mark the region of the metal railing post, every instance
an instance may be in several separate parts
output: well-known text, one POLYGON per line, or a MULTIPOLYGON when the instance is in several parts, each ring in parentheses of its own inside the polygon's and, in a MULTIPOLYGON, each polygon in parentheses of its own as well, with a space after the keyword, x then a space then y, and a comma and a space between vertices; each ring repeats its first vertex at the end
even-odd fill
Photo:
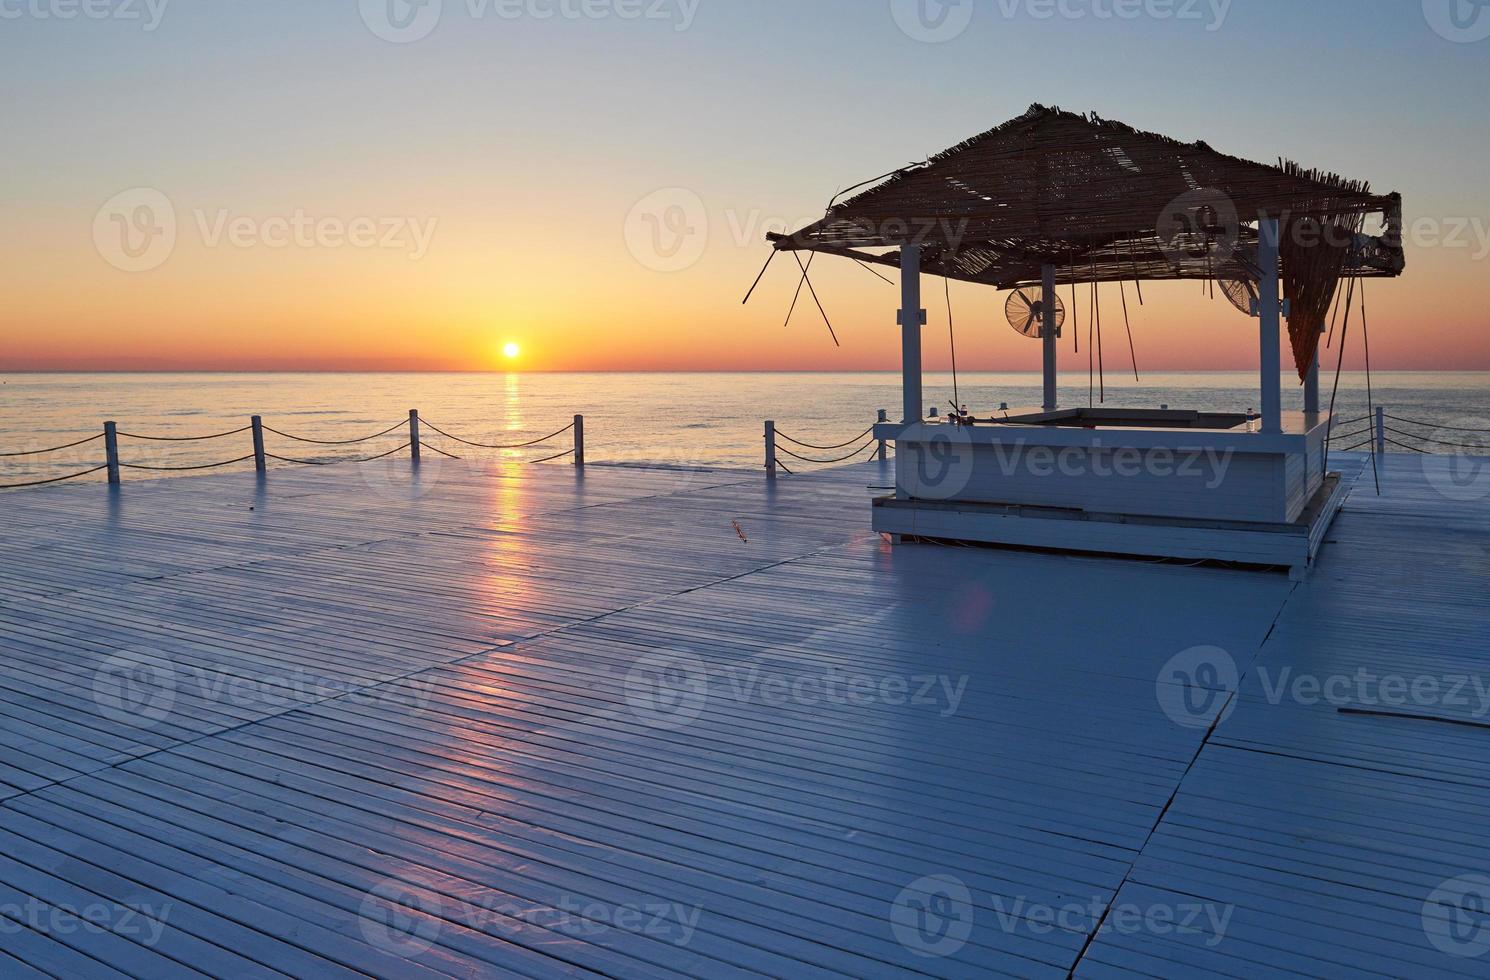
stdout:
POLYGON ((262 421, 261 416, 255 415, 251 417, 252 438, 254 458, 256 472, 261 473, 266 472, 266 460, 264 444, 262 421))
POLYGON ((764 421, 765 468, 768 481, 776 479, 776 456, 775 433, 775 421, 764 421))
MULTIPOLYGON (((878 442, 877 457, 880 462, 886 461, 886 440, 880 438, 878 442)), ((877 422, 882 423, 887 421, 887 410, 883 409, 879 409, 877 413, 877 422)))
POLYGON ((104 426, 107 475, 108 483, 112 485, 120 485, 120 471, 116 425, 115 421, 105 421, 104 426))
POLYGON ((409 436, 411 456, 411 461, 414 465, 418 465, 420 461, 420 445, 419 422, 417 409, 409 409, 409 436))
POLYGON ((577 413, 573 418, 573 464, 578 467, 583 467, 585 463, 584 424, 584 416, 577 413))
POLYGON ((1375 434, 1376 450, 1378 455, 1384 455, 1385 451, 1385 428, 1384 407, 1378 405, 1375 410, 1375 434))

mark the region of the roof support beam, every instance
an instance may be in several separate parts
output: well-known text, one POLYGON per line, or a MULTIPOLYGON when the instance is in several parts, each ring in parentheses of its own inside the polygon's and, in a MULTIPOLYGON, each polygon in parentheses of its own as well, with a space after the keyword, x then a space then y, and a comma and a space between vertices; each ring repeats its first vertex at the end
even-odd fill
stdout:
POLYGON ((1045 264, 1042 269, 1042 303, 1043 311, 1041 324, 1043 352, 1043 407, 1047 412, 1057 409, 1057 358, 1056 271, 1054 264, 1045 264))
POLYGON ((1279 280, 1280 227, 1278 219, 1263 217, 1259 220, 1258 262, 1260 269, 1258 291, 1261 392, 1261 432, 1266 433, 1281 433, 1281 362, 1279 280))
POLYGON ((920 266, 921 250, 919 246, 907 245, 900 250, 901 284, 902 300, 898 320, 902 333, 903 423, 909 425, 921 421, 925 412, 922 396, 922 367, 921 328, 926 320, 926 314, 921 305, 920 278, 920 266))
MULTIPOLYGON (((1317 341, 1308 372, 1305 378, 1303 391, 1304 403, 1303 411, 1307 414, 1317 415, 1320 410, 1320 389, 1319 385, 1320 365, 1319 347, 1317 341)), ((1323 334, 1324 330, 1322 326, 1319 333, 1323 334)))

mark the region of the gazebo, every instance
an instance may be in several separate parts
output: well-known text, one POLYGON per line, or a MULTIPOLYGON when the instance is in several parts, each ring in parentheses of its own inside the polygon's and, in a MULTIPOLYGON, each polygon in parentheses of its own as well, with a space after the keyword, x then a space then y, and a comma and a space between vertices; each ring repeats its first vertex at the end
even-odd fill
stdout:
POLYGON ((1367 184, 1285 163, 1260 164, 1100 118, 1034 105, 1025 114, 919 163, 878 179, 794 234, 768 236, 777 250, 821 252, 900 270, 903 417, 877 426, 877 435, 896 444, 896 492, 873 502, 873 527, 900 540, 941 539, 1282 566, 1303 575, 1344 493, 1338 475, 1325 473, 1329 413, 1321 411, 1318 346, 1341 282, 1352 277, 1396 277, 1403 269, 1400 196, 1372 194, 1367 184), (1213 279, 1251 310, 1259 329, 1260 414, 1063 406, 1058 403, 1055 363, 1062 322, 1061 285, 1213 279), (1026 408, 939 416, 922 402, 922 274, 1030 292, 1033 324, 1028 332, 1043 343, 1043 404, 1026 408), (1303 393, 1301 411, 1284 411, 1281 394, 1281 331, 1284 318, 1303 393))

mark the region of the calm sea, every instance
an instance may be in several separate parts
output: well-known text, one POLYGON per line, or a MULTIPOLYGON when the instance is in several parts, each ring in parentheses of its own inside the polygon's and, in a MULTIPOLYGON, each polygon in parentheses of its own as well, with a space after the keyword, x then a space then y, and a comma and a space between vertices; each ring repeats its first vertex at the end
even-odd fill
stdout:
MULTIPOLYGON (((867 428, 879 407, 899 416, 899 375, 887 373, 376 374, 26 374, 0 376, 0 454, 52 446, 97 433, 105 419, 116 420, 121 431, 151 436, 194 436, 238 428, 254 413, 285 433, 326 440, 350 439, 389 427, 417 408, 426 421, 471 441, 508 444, 525 441, 565 426, 577 412, 586 417, 587 455, 594 461, 661 461, 681 464, 752 467, 760 465, 762 420, 774 419, 781 430, 811 443, 838 443, 867 428)), ((1378 372, 1373 377, 1374 400, 1395 416, 1428 422, 1490 429, 1490 373, 1378 372)), ((1246 411, 1257 407, 1256 376, 1245 372, 1149 374, 1139 383, 1109 378, 1105 400, 1111 405, 1246 411)), ((247 432, 217 440, 177 443, 121 439, 123 460, 163 466, 216 462, 252 452, 247 432)), ((957 395, 976 412, 1038 403, 1040 381, 1036 374, 962 373, 957 395)), ((0 458, 0 485, 53 477, 95 466, 102 461, 102 441, 44 456, 0 458)), ((295 443, 270 434, 268 452, 293 458, 332 459, 365 456, 398 446, 407 435, 401 430, 371 442, 342 447, 295 443)), ((472 450, 426 432, 428 441, 463 456, 531 460, 569 448, 569 435, 532 448, 507 451, 472 450)), ((1365 375, 1351 373, 1341 378, 1336 417, 1346 420, 1367 414, 1365 375)), ((954 396, 951 375, 929 374, 924 385, 927 402, 946 408, 954 396)), ((1087 377, 1062 377, 1062 403, 1086 404, 1087 377)), ((1285 408, 1297 407, 1301 394, 1285 383, 1285 408)), ((1403 443, 1447 452, 1453 449, 1402 436, 1403 443)), ((130 479, 170 475, 136 470, 130 479)), ((1401 422, 1401 430, 1433 434, 1401 422)), ((1487 437, 1461 434, 1480 446, 1487 437)))

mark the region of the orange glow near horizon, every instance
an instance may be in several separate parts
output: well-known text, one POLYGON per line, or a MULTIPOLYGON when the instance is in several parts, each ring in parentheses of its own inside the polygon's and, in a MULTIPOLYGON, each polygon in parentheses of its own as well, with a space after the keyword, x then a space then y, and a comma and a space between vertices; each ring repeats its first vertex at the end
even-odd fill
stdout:
MULTIPOLYGON (((0 262, 21 271, 0 315, 0 370, 509 370, 519 364, 526 371, 893 370, 899 367, 898 288, 877 280, 854 263, 824 255, 812 268, 812 280, 843 346, 835 348, 818 309, 803 292, 788 326, 782 324, 799 275, 776 262, 746 307, 738 301, 764 256, 765 246, 721 248, 680 273, 643 268, 623 249, 598 248, 586 261, 582 290, 541 257, 482 255, 456 247, 414 263, 387 256, 310 255, 179 249, 170 262, 150 272, 126 273, 108 266, 85 244, 55 234, 38 249, 0 245, 0 262), (517 267, 505 288, 494 287, 483 269, 505 261, 517 267), (503 323, 523 322, 524 342, 503 336, 503 323)), ((1467 254, 1409 250, 1407 273, 1399 280, 1369 280, 1366 290, 1373 368, 1490 370, 1490 339, 1478 270, 1467 254)), ((1254 323, 1194 282, 1145 284, 1141 305, 1131 283, 1101 289, 1104 360, 1109 374, 1127 369, 1129 356, 1121 303, 1126 299, 1140 370, 1250 370, 1258 363, 1254 323)), ((1041 345, 1015 334, 1003 320, 1003 296, 988 287, 951 284, 959 370, 1038 371, 1041 345)), ((922 344, 927 371, 950 368, 946 305, 940 281, 927 276, 922 297, 929 314, 922 344)), ((1082 351, 1074 352, 1069 334, 1061 343, 1061 370, 1086 370, 1090 293, 1079 290, 1075 320, 1082 351)), ((1358 310, 1346 359, 1347 369, 1361 366, 1358 310)))
MULTIPOLYGON (((755 190, 665 200, 636 220, 634 207, 649 200, 634 181, 568 199, 540 176, 475 208, 462 188, 345 184, 329 176, 295 193, 329 203, 315 214, 409 214, 394 248, 356 247, 341 235, 280 247, 269 242, 275 215, 293 214, 291 191, 265 189, 254 174, 228 188, 168 195, 175 233, 172 249, 149 268, 131 268, 132 253, 116 248, 122 236, 164 221, 140 221, 140 202, 126 199, 122 215, 106 214, 106 201, 79 200, 57 212, 34 203, 21 205, 0 245, 0 263, 11 273, 0 315, 0 370, 504 370, 520 365, 524 371, 893 370, 899 367, 898 289, 848 259, 821 254, 811 267, 812 284, 842 343, 834 346, 817 305, 804 288, 788 325, 782 324, 801 275, 784 256, 772 263, 746 306, 739 302, 766 258, 765 228, 799 225, 800 219, 752 217, 751 206, 792 197, 792 179, 783 174, 755 190), (215 200, 259 202, 271 194, 274 200, 237 209, 255 215, 254 233, 237 244, 217 236, 215 200), (598 233, 578 236, 544 230, 595 217, 598 233), (538 229, 517 238, 503 238, 501 228, 538 229), (521 342, 519 357, 506 356, 502 345, 521 342), (544 208, 572 209, 558 219, 544 208)), ((1409 234, 1405 275, 1367 283, 1373 368, 1490 370, 1490 316, 1483 301, 1486 260, 1479 247, 1449 248, 1414 243, 1409 234)), ((1258 361, 1254 323, 1196 282, 1144 284, 1142 305, 1131 284, 1101 288, 1105 364, 1119 371, 1129 358, 1121 304, 1126 297, 1140 370, 1251 370, 1258 361)), ((1008 329, 1001 295, 990 288, 953 282, 950 290, 961 370, 1038 371, 1041 345, 1008 329)), ((946 304, 941 281, 928 275, 923 286, 925 366, 932 371, 950 367, 946 304)), ((1088 290, 1078 289, 1075 317, 1083 348, 1090 315, 1088 290)), ((1076 355, 1069 339, 1060 345, 1063 370, 1086 370, 1086 350, 1076 355)), ((1346 366, 1361 363, 1356 318, 1346 366)))
MULTIPOLYGON (((766 258, 765 229, 799 225, 813 214, 806 204, 779 209, 791 218, 760 217, 751 208, 801 199, 791 174, 774 174, 754 187, 665 198, 637 219, 647 177, 570 195, 539 173, 475 206, 464 187, 345 181, 321 173, 293 191, 253 173, 222 187, 163 195, 176 234, 169 252, 145 269, 115 243, 164 221, 141 219, 140 201, 124 198, 123 214, 107 213, 110 198, 19 205, 0 244, 0 264, 11 272, 0 314, 0 370, 522 370, 527 371, 892 370, 899 369, 898 284, 883 281, 848 259, 820 254, 810 270, 813 286, 842 343, 835 347, 816 304, 805 288, 786 326, 782 324, 801 275, 784 256, 770 265, 747 306, 739 302, 766 258), (314 215, 407 214, 391 248, 355 246, 348 235, 330 233, 282 246, 271 243, 274 216, 295 215, 285 201, 324 201, 314 215), (217 234, 221 200, 258 222, 238 245, 217 234), (586 221, 597 223, 594 235, 552 231, 586 221), (518 357, 504 355, 506 343, 520 343, 518 357)), ((1405 275, 1367 283, 1373 368, 1490 370, 1490 316, 1484 303, 1487 242, 1459 248, 1419 242, 1409 234, 1405 275)), ((1253 370, 1258 360, 1254 323, 1195 282, 1144 284, 1142 305, 1131 283, 1100 290, 1108 373, 1122 370, 1129 358, 1121 302, 1126 298, 1140 370, 1253 370)), ((1040 345, 1008 329, 1002 295, 987 286, 950 284, 960 370, 1039 371, 1040 345)), ((925 365, 929 371, 951 367, 942 281, 928 275, 923 286, 925 365)), ((1089 291, 1078 289, 1075 316, 1083 351, 1061 344, 1061 369, 1085 371, 1089 291)), ((1357 317, 1353 322, 1346 367, 1361 365, 1357 317)), ((1407 228, 1419 205, 1407 198, 1407 228)))

